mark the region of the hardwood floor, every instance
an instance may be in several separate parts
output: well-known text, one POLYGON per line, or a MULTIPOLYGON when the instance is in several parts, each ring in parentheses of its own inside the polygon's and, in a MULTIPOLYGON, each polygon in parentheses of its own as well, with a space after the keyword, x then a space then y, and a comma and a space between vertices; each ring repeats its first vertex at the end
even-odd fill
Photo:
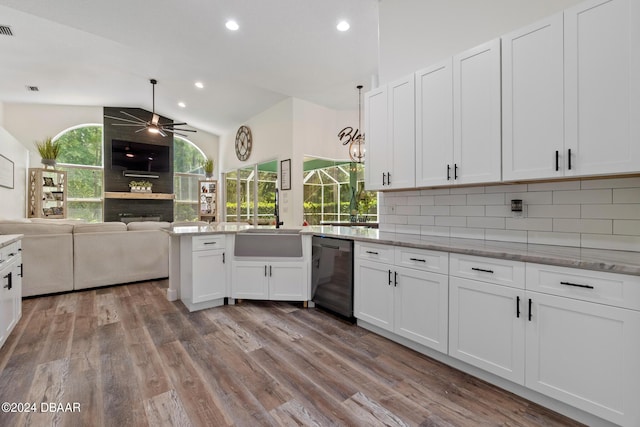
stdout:
POLYGON ((250 302, 189 313, 181 302, 170 303, 165 298, 166 282, 148 282, 81 292, 23 300, 23 317, 0 352, 0 402, 35 403, 37 413, 0 413, 0 426, 34 425, 105 426, 222 426, 292 425, 405 426, 576 426, 580 424, 320 311, 283 303, 250 302), (42 411, 42 402, 71 407, 79 402, 80 412, 42 411))

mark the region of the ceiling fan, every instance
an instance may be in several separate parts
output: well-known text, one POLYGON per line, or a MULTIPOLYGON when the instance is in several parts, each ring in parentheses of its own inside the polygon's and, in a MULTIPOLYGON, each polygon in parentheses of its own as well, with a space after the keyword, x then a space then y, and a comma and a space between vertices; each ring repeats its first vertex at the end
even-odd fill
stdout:
POLYGON ((197 132, 196 130, 177 128, 174 126, 180 126, 187 125, 187 122, 176 123, 172 122, 160 123, 160 116, 155 113, 155 86, 157 83, 157 79, 150 79, 150 83, 152 84, 152 114, 151 119, 147 121, 133 115, 125 111, 120 111, 121 114, 129 117, 129 119, 125 118, 106 115, 104 117, 109 119, 118 120, 127 123, 111 123, 115 126, 121 126, 140 127, 135 133, 147 130, 151 133, 155 133, 159 134, 163 137, 166 137, 168 133, 185 137, 188 136, 180 132, 197 132))

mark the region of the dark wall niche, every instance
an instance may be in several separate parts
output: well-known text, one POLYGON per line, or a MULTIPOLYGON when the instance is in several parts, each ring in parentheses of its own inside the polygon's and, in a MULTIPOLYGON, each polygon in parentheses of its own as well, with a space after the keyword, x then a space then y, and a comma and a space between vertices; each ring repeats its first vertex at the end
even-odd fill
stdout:
MULTIPOLYGON (((115 124, 132 124, 128 122, 105 118, 103 135, 104 141, 104 192, 130 192, 129 183, 133 181, 148 180, 153 184, 153 193, 160 193, 173 194, 173 135, 169 133, 164 138, 159 134, 154 134, 144 130, 137 132, 141 128, 136 126, 115 126, 115 124), (123 175, 124 168, 119 166, 112 167, 112 143, 113 139, 118 140, 165 146, 169 147, 170 168, 168 172, 153 172, 159 178, 129 177, 123 175)), ((104 221, 120 221, 122 217, 132 216, 143 218, 155 219, 159 218, 163 221, 173 221, 173 200, 118 199, 104 198, 104 221)), ((147 122, 153 114, 147 110, 136 108, 104 107, 104 115, 123 118, 129 120, 134 120, 120 112, 124 111, 147 122)), ((160 123, 172 123, 171 119, 161 116, 160 123)))

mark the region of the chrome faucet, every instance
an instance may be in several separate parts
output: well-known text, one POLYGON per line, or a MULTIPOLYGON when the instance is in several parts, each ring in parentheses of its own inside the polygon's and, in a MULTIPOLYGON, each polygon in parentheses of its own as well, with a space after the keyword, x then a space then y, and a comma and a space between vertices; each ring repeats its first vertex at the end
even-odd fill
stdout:
POLYGON ((284 225, 284 222, 280 221, 279 206, 279 191, 276 187, 275 192, 275 206, 274 210, 275 220, 275 227, 279 229, 281 225, 284 225))

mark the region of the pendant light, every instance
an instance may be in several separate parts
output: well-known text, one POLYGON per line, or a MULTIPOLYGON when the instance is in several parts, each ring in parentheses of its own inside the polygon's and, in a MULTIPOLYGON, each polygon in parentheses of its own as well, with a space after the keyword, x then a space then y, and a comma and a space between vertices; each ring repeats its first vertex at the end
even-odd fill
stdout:
POLYGON ((361 118, 361 91, 363 87, 362 85, 357 85, 358 93, 358 129, 349 146, 349 154, 352 161, 358 163, 363 163, 364 161, 366 149, 365 148, 365 136, 362 131, 361 118))

